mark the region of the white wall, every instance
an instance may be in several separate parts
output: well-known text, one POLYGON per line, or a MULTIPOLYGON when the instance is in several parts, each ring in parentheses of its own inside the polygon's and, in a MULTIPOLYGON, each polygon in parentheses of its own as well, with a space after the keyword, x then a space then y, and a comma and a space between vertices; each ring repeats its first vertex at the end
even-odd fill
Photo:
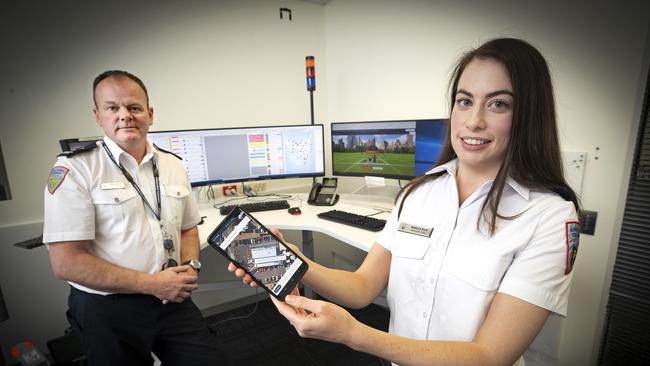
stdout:
MULTIPOLYGON (((10 244, 38 235, 42 227, 42 196, 48 172, 59 151, 58 139, 101 134, 92 117, 91 83, 96 75, 107 69, 117 68, 129 70, 143 79, 150 92, 151 103, 155 110, 154 130, 237 126, 301 124, 310 123, 309 100, 305 80, 305 55, 315 55, 320 78, 326 74, 319 61, 324 59, 324 10, 322 6, 289 0, 185 1, 164 1, 6 0, 0 7, 0 43, 3 55, 0 59, 0 141, 12 190, 13 200, 0 202, 0 282, 11 319, 0 324, 0 345, 6 352, 11 345, 25 339, 36 341, 37 346, 45 350, 45 340, 62 335, 67 325, 65 318, 67 285, 53 278, 45 248, 24 250, 10 244), (292 21, 279 19, 279 7, 292 8, 292 21)), ((319 79, 315 95, 317 110, 325 108, 325 84, 319 79)), ((224 263, 218 267, 226 272, 224 263)))
POLYGON ((443 1, 335 0, 325 7, 329 119, 336 121, 436 117, 448 116, 446 87, 452 64, 463 51, 493 37, 510 36, 524 38, 538 47, 549 62, 555 85, 562 148, 566 151, 585 151, 588 155, 581 197, 585 208, 599 212, 596 236, 582 236, 567 319, 553 319, 536 344, 542 351, 547 351, 563 365, 584 365, 593 363, 597 354, 611 269, 620 230, 620 220, 631 163, 630 158, 638 125, 639 114, 648 65, 644 52, 648 47, 647 34, 650 17, 650 4, 646 1, 591 2, 585 1, 443 1))
MULTIPOLYGON (((58 152, 59 138, 99 135, 90 112, 92 105, 90 84, 97 73, 109 68, 123 68, 138 74, 148 86, 155 111, 154 129, 166 129, 309 123, 309 110, 304 78, 304 55, 317 56, 316 122, 441 117, 447 116, 446 87, 451 65, 461 52, 499 35, 523 37, 539 47, 550 63, 555 82, 563 150, 588 152, 582 198, 585 208, 599 212, 596 236, 582 236, 568 318, 551 323, 539 346, 557 354, 562 365, 592 364, 597 353, 613 257, 617 245, 621 214, 648 62, 646 55, 650 5, 645 1, 626 0, 608 3, 549 1, 500 1, 335 0, 324 6, 288 0, 156 1, 6 0, 0 12, 0 42, 4 53, 0 61, 0 139, 14 200, 0 202, 0 279, 11 317, 8 322, 0 323, 0 344, 10 345, 19 339, 5 331, 22 321, 30 304, 41 300, 41 294, 58 303, 29 312, 31 324, 44 324, 37 338, 46 339, 58 336, 65 319, 53 325, 49 318, 62 316, 65 294, 58 299, 51 295, 61 283, 52 278, 43 248, 34 253, 34 262, 24 262, 28 256, 10 243, 34 235, 42 218, 42 192, 47 173, 58 152), (293 9, 293 22, 279 20, 279 7, 293 9)), ((361 179, 349 178, 343 183, 348 187, 359 186, 361 179)))
MULTIPOLYGON (((42 220, 42 192, 49 169, 59 152, 58 139, 101 134, 92 117, 91 83, 95 76, 106 69, 119 68, 129 70, 143 79, 150 92, 151 103, 155 111, 153 129, 169 129, 310 123, 309 99, 305 84, 304 58, 308 55, 316 56, 319 78, 326 74, 317 62, 324 59, 323 6, 288 0, 194 1, 98 1, 66 0, 60 1, 8 0, 0 15, 0 38, 4 56, 0 60, 2 127, 1 141, 14 200, 0 203, 0 227, 42 220), (279 7, 290 7, 293 11, 293 21, 279 19, 279 7)), ((319 79, 315 96, 317 108, 325 109, 325 84, 319 79)))

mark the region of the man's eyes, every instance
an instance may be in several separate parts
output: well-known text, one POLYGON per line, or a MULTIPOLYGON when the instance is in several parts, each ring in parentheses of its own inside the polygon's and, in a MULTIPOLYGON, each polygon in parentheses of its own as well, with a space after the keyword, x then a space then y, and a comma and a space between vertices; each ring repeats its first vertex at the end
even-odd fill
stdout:
MULTIPOLYGON (((130 106, 126 108, 133 113, 139 113, 143 111, 144 110, 142 107, 138 106, 130 106)), ((119 111, 120 107, 112 105, 111 106, 107 106, 106 109, 108 111, 115 112, 119 111)))

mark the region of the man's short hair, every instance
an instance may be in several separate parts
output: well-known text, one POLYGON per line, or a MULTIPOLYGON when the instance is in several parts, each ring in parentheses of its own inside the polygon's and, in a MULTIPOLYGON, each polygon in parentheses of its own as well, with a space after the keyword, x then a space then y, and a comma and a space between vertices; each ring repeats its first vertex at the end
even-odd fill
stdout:
POLYGON ((123 78, 127 78, 132 80, 138 84, 142 89, 145 92, 147 107, 149 103, 149 99, 148 92, 144 84, 141 79, 134 75, 126 71, 120 70, 107 70, 96 77, 93 82, 93 100, 96 108, 97 106, 95 92, 97 85, 102 81, 110 77, 123 78))

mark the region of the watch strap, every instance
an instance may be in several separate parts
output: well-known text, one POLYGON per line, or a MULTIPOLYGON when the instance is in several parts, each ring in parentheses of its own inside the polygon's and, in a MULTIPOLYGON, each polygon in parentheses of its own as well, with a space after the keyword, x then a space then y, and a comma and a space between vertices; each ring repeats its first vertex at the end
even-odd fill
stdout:
POLYGON ((190 265, 196 272, 200 272, 200 264, 198 268, 194 265, 193 266, 193 262, 198 262, 198 261, 194 259, 189 259, 191 260, 187 260, 181 263, 183 265, 190 265))

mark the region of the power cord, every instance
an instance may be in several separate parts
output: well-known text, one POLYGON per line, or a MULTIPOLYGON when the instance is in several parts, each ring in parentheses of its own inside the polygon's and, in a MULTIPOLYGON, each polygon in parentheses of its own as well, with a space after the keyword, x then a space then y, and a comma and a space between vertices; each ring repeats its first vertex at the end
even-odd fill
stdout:
POLYGON ((257 194, 255 190, 253 190, 253 188, 249 186, 246 186, 243 181, 242 184, 242 189, 244 193, 246 196, 251 197, 257 196, 257 194))
POLYGON ((375 216, 382 213, 390 213, 390 211, 384 210, 378 210, 378 212, 371 214, 365 215, 366 217, 370 217, 375 216))
POLYGON ((245 200, 249 198, 245 196, 241 197, 237 197, 231 198, 221 202, 213 204, 213 208, 218 209, 222 206, 229 202, 239 200, 245 200))
MULTIPOLYGON (((210 328, 214 331, 216 326, 229 321, 245 319, 251 317, 257 311, 258 305, 260 300, 257 300, 255 303, 253 308, 251 312, 245 315, 239 316, 235 316, 228 318, 215 322, 210 325, 210 328)), ((255 296, 257 296, 259 289, 255 287, 255 296)))

